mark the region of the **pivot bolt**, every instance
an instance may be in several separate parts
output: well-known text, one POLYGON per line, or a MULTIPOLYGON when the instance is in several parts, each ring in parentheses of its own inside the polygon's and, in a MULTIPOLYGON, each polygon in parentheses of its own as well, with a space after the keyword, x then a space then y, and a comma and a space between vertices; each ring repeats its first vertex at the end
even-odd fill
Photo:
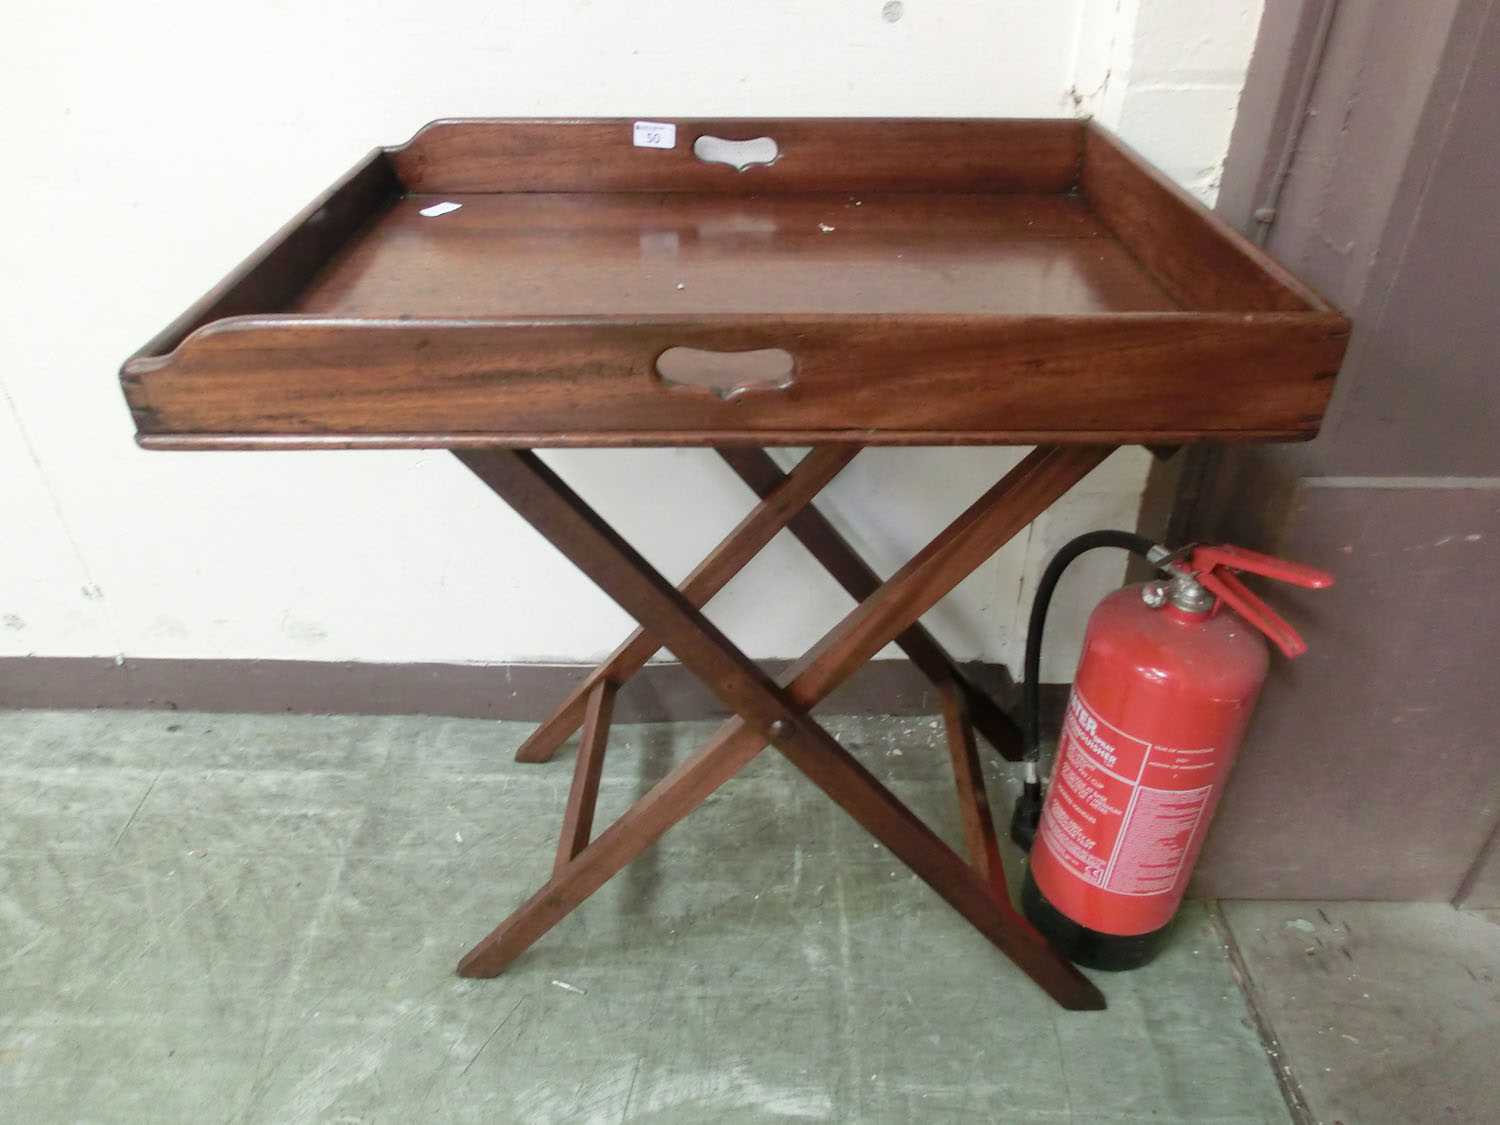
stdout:
POLYGON ((787 738, 792 732, 792 725, 782 718, 769 723, 768 732, 772 739, 779 740, 787 738))

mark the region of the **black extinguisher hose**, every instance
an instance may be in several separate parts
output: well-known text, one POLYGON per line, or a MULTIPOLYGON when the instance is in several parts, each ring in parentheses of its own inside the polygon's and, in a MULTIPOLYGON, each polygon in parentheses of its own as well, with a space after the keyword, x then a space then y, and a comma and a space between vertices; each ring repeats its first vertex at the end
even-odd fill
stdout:
POLYGON ((1024 851, 1030 851, 1040 819, 1043 796, 1039 771, 1040 747, 1040 656, 1046 620, 1053 593, 1066 568, 1079 556, 1093 549, 1106 547, 1124 549, 1143 558, 1150 558, 1156 545, 1149 539, 1138 534, 1117 530, 1098 530, 1080 535, 1063 546, 1051 559, 1041 577, 1034 596, 1028 625, 1023 671, 1022 706, 1022 725, 1026 774, 1021 795, 1017 799, 1010 826, 1011 839, 1024 851))

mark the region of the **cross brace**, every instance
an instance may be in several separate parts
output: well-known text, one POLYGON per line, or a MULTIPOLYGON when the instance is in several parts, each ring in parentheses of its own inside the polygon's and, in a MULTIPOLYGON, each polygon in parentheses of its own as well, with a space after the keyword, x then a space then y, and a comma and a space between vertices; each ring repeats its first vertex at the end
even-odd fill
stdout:
POLYGON ((573 694, 517 755, 523 760, 543 760, 584 721, 585 730, 552 879, 463 957, 458 970, 466 976, 493 976, 771 744, 1061 1004, 1074 1009, 1102 1009, 1104 998, 1093 985, 1053 949, 1010 903, 970 725, 983 712, 987 739, 1010 738, 993 705, 967 683, 916 620, 1107 456, 1108 446, 1039 446, 889 579, 882 583, 808 504, 858 450, 853 447, 817 448, 784 478, 762 451, 720 451, 763 500, 683 584, 675 589, 530 451, 456 450, 461 461, 643 626, 573 694), (940 689, 971 866, 938 837, 813 719, 808 711, 887 644, 897 639, 940 689), (596 838, 589 837, 614 688, 664 645, 734 713, 706 744, 683 761, 596 838), (788 526, 860 601, 856 608, 774 681, 703 616, 699 607, 784 526, 788 526))

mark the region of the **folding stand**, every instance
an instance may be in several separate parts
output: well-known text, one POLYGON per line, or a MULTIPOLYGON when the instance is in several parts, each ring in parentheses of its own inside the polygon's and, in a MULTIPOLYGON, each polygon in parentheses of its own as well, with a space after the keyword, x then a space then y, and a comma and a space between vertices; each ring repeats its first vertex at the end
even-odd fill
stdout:
POLYGON ((450 449, 642 625, 521 748, 522 761, 543 761, 582 724, 582 741, 552 880, 462 960, 464 974, 493 976, 769 744, 774 746, 1066 1007, 1103 1007, 1102 996, 1011 908, 973 744, 974 729, 1009 756, 1019 741, 1005 714, 963 678, 917 619, 1120 444, 1300 440, 1316 434, 1349 338, 1349 321, 1097 124, 1075 120, 708 119, 625 120, 438 120, 403 144, 373 151, 125 362, 119 378, 146 449, 450 449), (715 447, 761 502, 676 590, 536 459, 536 448, 715 447), (884 583, 809 505, 863 446, 1034 446, 1034 452, 884 583), (892 640, 939 687, 972 867, 947 847, 808 715, 811 708, 892 640), (736 717, 595 839, 591 825, 615 690, 664 646, 726 703, 736 717), (775 683, 703 617, 698 609, 786 527, 860 604, 775 683), (784 477, 762 446, 815 447, 784 477))
POLYGON ((1039 446, 883 584, 811 506, 812 499, 858 451, 858 446, 816 448, 786 477, 762 450, 720 449, 720 453, 762 500, 683 583, 675 589, 529 450, 460 450, 456 456, 642 625, 561 706, 518 751, 518 761, 543 762, 582 724, 583 732, 552 879, 463 957, 458 972, 471 977, 495 977, 528 947, 771 744, 1064 1007, 1099 1010, 1105 1002, 1097 989, 1049 946, 1010 903, 972 732, 975 722, 1001 752, 1013 757, 1017 740, 1010 720, 967 681, 917 619, 1108 455, 1110 446, 1039 446), (808 711, 892 640, 898 643, 939 689, 971 865, 956 854, 813 719, 808 711), (735 713, 707 744, 674 769, 599 836, 589 838, 613 699, 617 689, 664 645, 735 713), (784 527, 792 531, 860 604, 775 682, 704 617, 699 608, 784 527))

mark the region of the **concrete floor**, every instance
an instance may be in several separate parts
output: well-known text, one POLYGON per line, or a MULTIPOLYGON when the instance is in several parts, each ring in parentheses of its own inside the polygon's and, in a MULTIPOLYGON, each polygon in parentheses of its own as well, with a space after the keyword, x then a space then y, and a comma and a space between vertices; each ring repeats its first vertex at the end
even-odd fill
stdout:
MULTIPOLYGON (((1285 1046, 1266 1048, 1209 908, 1190 904, 1168 953, 1144 971, 1100 978, 1111 1003, 1107 1014, 1062 1013, 845 815, 768 753, 493 982, 454 978, 456 957, 547 876, 572 762, 518 767, 510 758, 527 726, 442 719, 124 713, 0 712, 0 1121, 723 1121, 1284 1122, 1290 1115, 1274 1069, 1290 1060, 1314 1118, 1334 1106, 1345 1121, 1467 1119, 1485 1087, 1451 1077, 1445 1117, 1360 1115, 1351 1056, 1433 1073, 1436 1046, 1483 1074, 1495 1053, 1495 948, 1496 927, 1466 918, 1442 953, 1469 966, 1473 988, 1455 980, 1417 1041, 1394 950, 1357 1021, 1332 972, 1343 955, 1297 953, 1304 946, 1374 931, 1380 914, 1273 904, 1228 906, 1259 1008, 1285 1046), (1320 964, 1323 991, 1284 986, 1320 964)), ((829 727, 940 831, 957 841, 956 811, 936 720, 830 719, 829 727)), ((601 820, 628 805, 713 725, 617 727, 601 790, 601 820)), ((1010 777, 991 759, 997 807, 1008 805, 1010 777)), ((1398 926, 1409 944, 1422 919, 1409 913, 1398 926)))
POLYGON ((1273 1031, 1279 1065, 1286 1067, 1310 1117, 1321 1122, 1500 1122, 1500 966, 1500 916, 1456 911, 1438 904, 1236 902, 1223 904, 1258 1008, 1273 1031))

